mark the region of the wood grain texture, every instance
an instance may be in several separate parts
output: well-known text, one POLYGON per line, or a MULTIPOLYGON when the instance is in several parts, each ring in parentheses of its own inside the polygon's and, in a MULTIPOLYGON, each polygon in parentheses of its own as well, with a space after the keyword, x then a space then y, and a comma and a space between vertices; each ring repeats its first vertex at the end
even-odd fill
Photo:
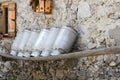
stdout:
POLYGON ((69 53, 65 54, 63 54, 56 56, 41 57, 37 57, 23 58, 15 56, 12 56, 8 54, 5 54, 1 53, 0 55, 7 58, 15 60, 30 60, 45 61, 55 60, 68 59, 72 59, 84 57, 93 56, 103 55, 107 54, 105 55, 114 54, 120 54, 120 46, 115 46, 113 47, 105 48, 90 50, 82 51, 69 53))
POLYGON ((40 12, 44 12, 45 6, 45 0, 39 0, 39 2, 40 12))
POLYGON ((8 32, 9 36, 13 36, 14 37, 15 36, 16 26, 16 4, 14 3, 9 3, 8 6, 8 26, 9 24, 8 32))
POLYGON ((1 2, 2 16, 2 32, 1 32, 3 36, 2 40, 3 39, 13 39, 15 37, 16 31, 16 3, 14 2, 3 2, 2 4, 1 2), (5 22, 6 17, 5 12, 6 8, 7 9, 6 13, 7 11, 7 19, 5 22), (7 24, 8 26, 8 28, 4 25, 7 24), (5 36, 8 38, 4 38, 5 36), (7 22, 6 23, 6 21, 7 21, 7 22), (7 32, 6 33, 6 31, 7 31, 7 32), (6 35, 7 35, 8 36, 6 36, 6 35))
POLYGON ((52 0, 46 0, 45 3, 45 13, 47 14, 51 14, 52 10, 52 0))

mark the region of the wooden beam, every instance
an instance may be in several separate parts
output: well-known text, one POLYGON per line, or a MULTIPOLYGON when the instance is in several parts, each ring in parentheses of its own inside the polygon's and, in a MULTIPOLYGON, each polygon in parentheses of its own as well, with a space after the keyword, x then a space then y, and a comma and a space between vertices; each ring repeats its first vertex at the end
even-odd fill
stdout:
POLYGON ((40 12, 44 12, 45 6, 45 0, 39 0, 39 7, 40 11, 39 9, 40 12))
POLYGON ((16 31, 16 3, 9 3, 8 6, 8 26, 9 24, 8 29, 8 33, 10 37, 15 37, 16 31))
POLYGON ((72 59, 84 57, 93 56, 103 55, 116 54, 120 54, 120 46, 115 46, 113 47, 105 48, 97 49, 82 51, 76 52, 65 54, 63 54, 56 56, 40 57, 37 57, 23 58, 15 56, 11 56, 10 54, 5 54, 1 53, 0 55, 7 58, 15 60, 30 60, 34 61, 35 60, 40 61, 44 61, 57 60, 68 59, 72 59))
POLYGON ((52 0, 46 0, 45 3, 45 12, 44 10, 45 14, 51 14, 52 10, 52 0))

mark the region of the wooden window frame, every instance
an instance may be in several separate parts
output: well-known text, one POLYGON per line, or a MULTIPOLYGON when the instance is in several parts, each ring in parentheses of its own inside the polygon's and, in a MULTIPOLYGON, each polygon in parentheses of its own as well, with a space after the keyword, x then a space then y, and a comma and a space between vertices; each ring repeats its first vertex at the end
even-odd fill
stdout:
POLYGON ((35 0, 31 0, 30 5, 31 6, 32 6, 33 11, 42 13, 47 14, 51 14, 52 12, 52 0, 37 0, 35 3, 35 0), (36 2, 39 2, 39 4, 36 4, 36 2))
POLYGON ((3 2, 3 3, 1 3, 1 9, 2 9, 2 38, 0 38, 4 40, 4 39, 14 39, 15 36, 16 34, 16 3, 15 2, 3 2), (8 26, 7 26, 8 28, 7 28, 7 33, 5 32, 6 30, 5 30, 6 29, 6 26, 5 26, 5 8, 7 8, 8 10, 7 12, 8 15, 7 16, 8 18, 7 18, 7 24, 8 26), (12 9, 14 9, 12 10, 12 9), (11 8, 12 7, 12 8, 11 8), (10 10, 11 9, 11 10, 10 10))

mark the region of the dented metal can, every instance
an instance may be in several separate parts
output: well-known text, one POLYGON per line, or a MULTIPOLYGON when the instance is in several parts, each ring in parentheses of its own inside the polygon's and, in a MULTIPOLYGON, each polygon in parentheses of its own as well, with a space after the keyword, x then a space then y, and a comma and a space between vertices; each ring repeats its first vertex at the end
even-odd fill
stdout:
POLYGON ((30 53, 32 52, 33 46, 37 40, 38 38, 38 36, 40 32, 40 30, 34 30, 30 32, 32 33, 31 34, 29 39, 25 46, 25 50, 24 55, 26 57, 30 57, 30 53))
POLYGON ((38 38, 33 47, 33 51, 31 55, 31 56, 38 57, 39 56, 41 51, 43 50, 45 42, 46 42, 49 32, 49 29, 42 29, 38 37, 38 38))
POLYGON ((14 56, 16 56, 18 51, 19 46, 23 35, 23 31, 18 31, 17 33, 17 37, 16 35, 14 42, 13 40, 13 43, 11 47, 11 51, 10 54, 14 56))
POLYGON ((25 46, 27 42, 28 41, 31 34, 31 31, 27 30, 26 29, 23 33, 23 34, 18 50, 19 48, 19 51, 18 56, 23 57, 24 53, 25 46))
POLYGON ((53 50, 51 54, 51 55, 55 56, 53 55, 58 55, 62 53, 69 52, 71 49, 77 37, 77 33, 73 28, 65 26, 63 26, 60 31, 56 40, 53 46, 53 50))
POLYGON ((49 56, 51 52, 53 45, 58 35, 60 28, 56 27, 52 27, 54 28, 51 28, 46 42, 44 46, 44 50, 42 51, 41 56, 49 56))

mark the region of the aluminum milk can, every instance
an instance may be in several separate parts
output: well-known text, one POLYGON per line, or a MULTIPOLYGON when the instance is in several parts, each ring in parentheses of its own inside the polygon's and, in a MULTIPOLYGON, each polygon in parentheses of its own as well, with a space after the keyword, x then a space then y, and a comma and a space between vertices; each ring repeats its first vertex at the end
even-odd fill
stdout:
POLYGON ((19 51, 18 55, 19 57, 23 57, 24 53, 24 49, 27 42, 28 41, 31 34, 31 31, 27 30, 26 29, 23 33, 23 34, 19 47, 19 51))
POLYGON ((38 36, 40 32, 40 30, 33 30, 31 33, 30 37, 25 46, 25 50, 24 55, 26 57, 30 57, 30 53, 32 52, 33 46, 37 40, 38 38, 38 36))
POLYGON ((44 44, 45 44, 49 33, 49 29, 42 29, 38 37, 37 41, 36 41, 34 46, 33 47, 33 51, 31 55, 31 56, 36 57, 40 56, 41 51, 43 50, 44 44))
POLYGON ((60 28, 56 27, 52 28, 51 28, 46 42, 44 46, 44 50, 42 51, 41 56, 49 56, 51 52, 52 48, 57 36, 58 36, 58 35, 60 28))
POLYGON ((14 40, 12 45, 11 48, 12 49, 10 54, 14 56, 18 55, 17 54, 18 49, 23 35, 23 31, 18 31, 17 34, 18 35, 14 38, 16 39, 14 40))
POLYGON ((75 41, 77 37, 77 32, 73 29, 71 27, 63 26, 60 31, 55 42, 53 46, 53 50, 51 54, 51 55, 55 56, 53 55, 58 55, 62 53, 68 52, 72 49, 71 48, 75 41))

